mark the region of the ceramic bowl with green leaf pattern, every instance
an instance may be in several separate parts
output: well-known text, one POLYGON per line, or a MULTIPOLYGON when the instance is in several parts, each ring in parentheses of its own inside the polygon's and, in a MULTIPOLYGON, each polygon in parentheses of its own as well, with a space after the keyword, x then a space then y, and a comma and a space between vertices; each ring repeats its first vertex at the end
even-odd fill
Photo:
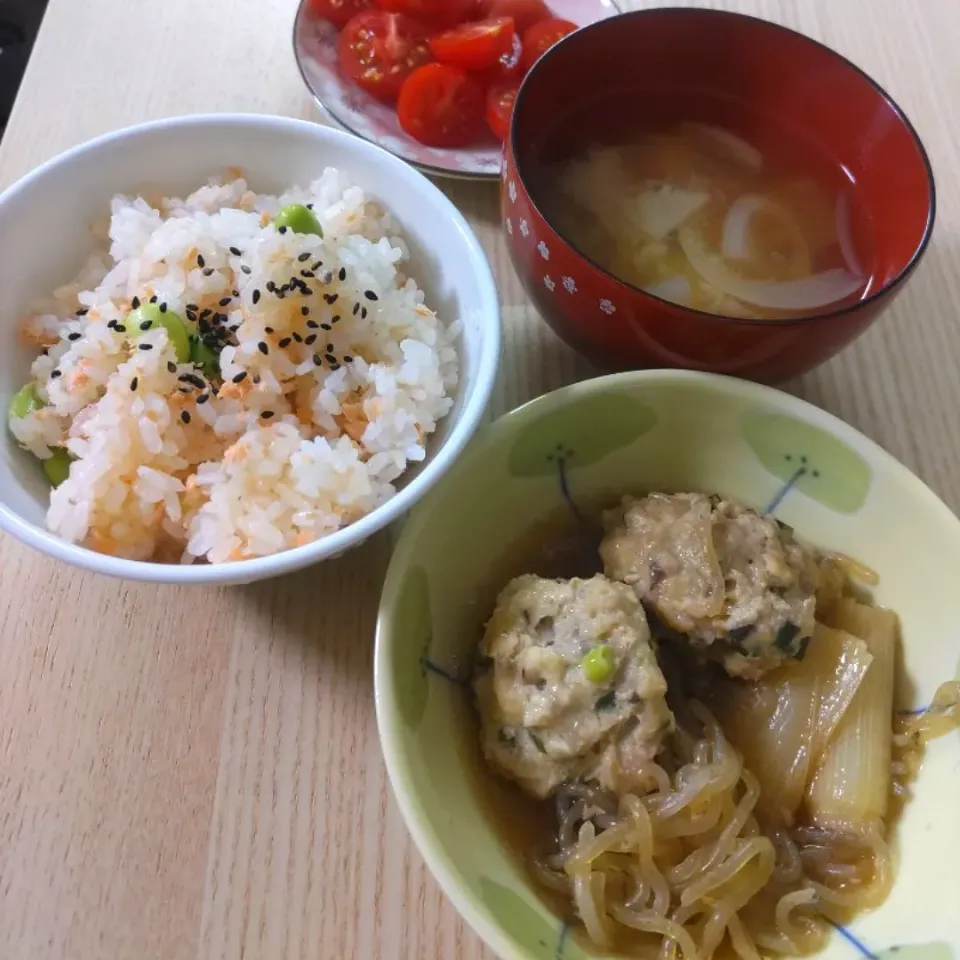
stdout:
MULTIPOLYGON (((717 493, 774 514, 814 545, 847 553, 878 571, 875 599, 899 613, 903 632, 903 675, 896 706, 906 711, 923 707, 941 681, 960 676, 960 522, 934 494, 893 458, 848 425, 799 399, 756 384, 699 373, 648 370, 591 380, 542 397, 487 426, 408 521, 389 567, 378 620, 375 681, 379 731, 390 777, 410 831, 438 881, 468 922, 499 955, 510 960, 605 960, 603 952, 586 948, 539 896, 523 865, 522 852, 507 846, 478 785, 477 733, 467 676, 491 599, 509 575, 500 568, 512 545, 556 511, 644 490, 698 490, 717 493)), ((892 838, 899 868, 895 888, 883 907, 838 931, 824 955, 840 960, 897 953, 897 960, 960 960, 960 894, 954 872, 960 860, 960 736, 951 735, 931 744, 911 800, 892 838)))

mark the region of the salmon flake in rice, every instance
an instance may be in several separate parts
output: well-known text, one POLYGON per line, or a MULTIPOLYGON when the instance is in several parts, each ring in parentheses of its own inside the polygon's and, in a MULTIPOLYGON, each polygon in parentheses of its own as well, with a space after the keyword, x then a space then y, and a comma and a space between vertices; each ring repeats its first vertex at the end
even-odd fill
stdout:
POLYGON ((308 186, 273 196, 255 193, 235 169, 227 181, 212 180, 186 197, 113 197, 108 227, 77 278, 57 288, 22 322, 22 339, 43 350, 30 369, 38 405, 9 424, 18 443, 40 460, 66 450, 71 460, 67 478, 52 491, 46 521, 52 532, 105 554, 163 562, 226 562, 267 555, 315 541, 355 521, 390 498, 408 466, 425 459, 427 439, 451 408, 460 366, 456 346, 460 324, 441 321, 427 304, 408 266, 409 252, 397 222, 340 171, 330 168, 308 186), (272 218, 289 204, 309 205, 322 229, 322 236, 277 229, 272 218), (126 328, 130 312, 146 306, 164 319, 148 327, 143 312, 126 328))

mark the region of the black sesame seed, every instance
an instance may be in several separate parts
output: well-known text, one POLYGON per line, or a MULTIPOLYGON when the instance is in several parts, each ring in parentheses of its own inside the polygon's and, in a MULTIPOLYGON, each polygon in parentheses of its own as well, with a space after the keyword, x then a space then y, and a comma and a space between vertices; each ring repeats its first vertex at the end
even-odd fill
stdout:
POLYGON ((361 310, 361 319, 366 319, 368 314, 367 308, 363 307, 361 310))
POLYGON ((331 362, 330 367, 331 371, 335 372, 340 369, 340 364, 336 362, 332 361, 331 362))
POLYGON ((342 359, 344 363, 352 363, 353 359, 354 359, 353 356, 344 354, 346 355, 343 355, 342 359))
POLYGON ((336 302, 338 298, 338 294, 325 294, 324 299, 326 303, 331 305, 336 302))
POLYGON ((332 318, 331 323, 334 324, 338 323, 341 319, 339 315, 336 315, 332 318))
POLYGON ((85 316, 88 312, 89 308, 85 307, 79 307, 75 312, 75 316, 81 317, 85 316))
POLYGON ((203 389, 206 385, 204 381, 197 375, 190 373, 179 375, 178 379, 182 382, 191 384, 195 386, 199 389, 203 389))
POLYGON ((319 269, 319 268, 323 266, 323 262, 322 260, 318 260, 313 264, 311 269, 315 271, 319 269))
POLYGON ((265 333, 269 334, 273 334, 274 332, 274 328, 270 326, 265 326, 264 329, 265 333))
POLYGON ((121 333, 122 334, 127 332, 126 326, 117 323, 114 328, 115 332, 121 333))
POLYGON ((182 411, 180 415, 181 420, 185 424, 190 424, 190 414, 186 411, 182 411))
POLYGON ((252 378, 252 382, 256 385, 260 384, 261 380, 260 376, 255 374, 252 378))
POLYGON ((209 277, 213 275, 214 271, 215 272, 213 268, 207 268, 203 270, 203 274, 205 277, 209 277))
POLYGON ((305 269, 300 271, 301 276, 305 278, 311 279, 315 278, 315 273, 310 270, 305 269))
POLYGON ((323 323, 324 324, 320 324, 320 328, 329 332, 332 328, 331 324, 323 323))
POLYGON ((269 352, 269 348, 267 343, 263 341, 260 341, 257 346, 259 351, 266 356, 269 352))
POLYGON ((305 252, 300 254, 297 258, 299 262, 305 262, 310 259, 311 254, 309 252, 305 252))
POLYGON ((200 254, 198 254, 196 260, 198 265, 201 269, 205 267, 205 261, 204 257, 200 254))
POLYGON ((301 285, 301 293, 305 296, 311 296, 313 293, 313 289, 304 285, 301 285))
POLYGON ((343 267, 341 267, 338 274, 339 279, 342 283, 346 278, 346 269, 343 267))
POLYGON ((312 210, 314 209, 314 205, 313 203, 309 203, 307 204, 306 205, 307 209, 312 210))
POLYGON ((376 293, 371 290, 364 291, 364 295, 368 300, 373 301, 377 301, 378 297, 376 293))
POLYGON ((247 376, 247 371, 241 371, 232 378, 232 383, 238 384, 242 382, 247 376))
POLYGON ((200 314, 200 320, 203 320, 209 317, 212 313, 212 309, 204 309, 200 314))
POLYGON ((235 289, 231 291, 233 297, 236 298, 240 296, 239 291, 235 289))
POLYGON ((316 321, 312 320, 307 320, 306 325, 309 328, 313 329, 317 329, 319 325, 316 321))
POLYGON ((153 322, 152 320, 145 320, 139 325, 141 330, 144 331, 148 330, 152 326, 153 322))
POLYGON ((198 395, 196 399, 196 404, 203 404, 207 402, 209 398, 209 394, 203 393, 198 395))
POLYGON ((244 264, 240 268, 242 272, 246 275, 250 275, 252 272, 251 268, 248 265, 244 264))
POLYGON ((168 372, 175 373, 177 369, 176 365, 173 361, 168 361, 167 366, 168 372))
POLYGON ((291 337, 284 337, 278 341, 278 348, 284 349, 288 347, 291 342, 291 337))
POLYGON ((270 280, 266 282, 266 288, 268 292, 273 292, 277 289, 274 281, 270 280))
POLYGON ((276 298, 279 299, 283 299, 285 298, 285 294, 283 290, 279 289, 278 289, 275 294, 276 298))
POLYGON ((199 309, 199 305, 191 303, 186 305, 186 310, 192 312, 197 312, 199 309))
POLYGON ((292 335, 293 339, 298 343, 302 343, 303 339, 301 335, 297 332, 293 332, 292 335))
POLYGON ((229 249, 230 253, 238 257, 242 255, 240 250, 236 246, 231 246, 229 249))
POLYGON ((141 343, 138 348, 142 351, 149 351, 153 349, 153 344, 149 343, 141 343))
POLYGON ((136 391, 138 386, 138 377, 135 376, 131 379, 130 384, 130 391, 136 391))
POLYGON ((159 309, 161 313, 163 313, 167 312, 168 306, 166 302, 163 302, 159 304, 159 309))
POLYGON ((73 332, 68 335, 67 339, 71 341, 75 341, 81 338, 82 334, 79 332, 73 332))
POLYGON ((138 296, 134 296, 131 301, 131 305, 133 309, 138 309, 140 306, 140 300, 138 296))
POLYGON ((305 345, 311 345, 316 341, 317 335, 315 334, 309 334, 304 340, 305 345))
POLYGON ((354 306, 352 312, 353 315, 356 316, 360 309, 360 305, 358 301, 354 306))
POLYGON ((315 366, 322 366, 322 360, 319 354, 314 354, 312 358, 313 362, 315 366))
POLYGON ((274 412, 270 410, 265 410, 261 412, 261 417, 264 419, 269 419, 274 416, 274 412))
POLYGON ((62 372, 58 369, 54 369, 50 375, 51 379, 56 379, 62 376, 62 372))
POLYGON ((109 329, 110 328, 114 328, 118 325, 118 321, 114 319, 109 321, 107 325, 109 329))
POLYGON ((285 226, 281 226, 278 228, 278 232, 282 235, 286 233, 287 231, 287 227, 285 226))
POLYGON ((232 299, 230 296, 226 296, 221 298, 218 305, 221 307, 225 307, 229 305, 232 299))
POLYGON ((331 353, 327 353, 324 358, 328 363, 333 364, 337 363, 335 356, 331 353))
POLYGON ((158 297, 155 295, 150 297, 149 302, 152 303, 157 303, 158 297))
POLYGON ((261 294, 259 289, 254 289, 252 296, 252 302, 255 306, 259 302, 261 294))

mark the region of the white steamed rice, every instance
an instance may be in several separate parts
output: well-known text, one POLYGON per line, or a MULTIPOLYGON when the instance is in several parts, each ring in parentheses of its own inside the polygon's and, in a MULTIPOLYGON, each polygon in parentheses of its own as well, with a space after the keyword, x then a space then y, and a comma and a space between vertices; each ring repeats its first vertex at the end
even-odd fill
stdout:
POLYGON ((425 457, 425 440, 451 408, 458 374, 457 324, 445 324, 425 305, 422 290, 401 271, 408 254, 397 223, 336 169, 328 169, 306 189, 295 188, 278 197, 254 194, 240 176, 202 187, 185 199, 116 196, 111 203, 108 245, 93 255, 79 276, 24 321, 24 336, 46 349, 32 365, 33 384, 45 407, 9 424, 19 443, 41 460, 63 446, 73 458, 67 479, 52 491, 46 525, 57 535, 101 552, 139 560, 222 562, 266 555, 323 537, 366 514, 391 497, 404 470, 425 457), (220 354, 221 378, 209 379, 192 363, 179 363, 165 329, 151 329, 135 340, 122 325, 136 298, 164 303, 196 331, 192 317, 233 330, 220 354), (312 204, 325 236, 278 231, 271 218, 289 203, 312 204))

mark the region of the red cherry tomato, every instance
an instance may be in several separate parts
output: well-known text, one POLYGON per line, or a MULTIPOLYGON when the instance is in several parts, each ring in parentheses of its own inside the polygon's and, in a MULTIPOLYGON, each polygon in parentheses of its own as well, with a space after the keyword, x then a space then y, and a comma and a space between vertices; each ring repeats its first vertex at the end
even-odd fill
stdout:
POLYGON ((551 14, 548 8, 542 0, 493 0, 484 16, 493 18, 509 17, 514 20, 516 32, 521 35, 537 22, 551 18, 551 14))
POLYGON ((502 56, 508 55, 512 50, 515 33, 513 22, 509 17, 462 24, 454 28, 432 36, 429 41, 430 48, 438 61, 470 71, 481 71, 494 66, 502 56))
POLYGON ((485 86, 502 85, 511 82, 518 84, 524 73, 523 60, 523 47, 519 36, 514 33, 510 50, 502 55, 495 64, 481 74, 481 79, 485 86))
POLYGON ((423 27, 410 17, 381 11, 369 11, 353 17, 346 25, 339 39, 339 66, 344 75, 378 98, 389 101, 396 98, 404 81, 418 67, 432 60, 423 27))
POLYGON ((517 86, 507 85, 491 87, 487 92, 486 101, 485 117, 490 130, 501 140, 506 140, 509 130, 510 121, 518 90, 517 86))
POLYGON ((550 48, 563 38, 577 29, 577 25, 565 20, 552 18, 537 22, 523 34, 524 62, 525 69, 529 70, 536 61, 550 48))
POLYGON ((401 13, 415 18, 435 28, 452 27, 476 16, 476 0, 376 0, 378 7, 388 12, 401 13))
POLYGON ((370 9, 374 6, 374 0, 310 0, 311 7, 316 15, 331 22, 337 29, 342 29, 351 18, 364 11, 370 9))
POLYGON ((459 68, 439 63, 433 63, 416 69, 404 82, 398 101, 398 116, 401 127, 411 136, 426 145, 438 147, 460 147, 469 145, 477 138, 483 128, 484 108, 484 93, 478 81, 459 68))

